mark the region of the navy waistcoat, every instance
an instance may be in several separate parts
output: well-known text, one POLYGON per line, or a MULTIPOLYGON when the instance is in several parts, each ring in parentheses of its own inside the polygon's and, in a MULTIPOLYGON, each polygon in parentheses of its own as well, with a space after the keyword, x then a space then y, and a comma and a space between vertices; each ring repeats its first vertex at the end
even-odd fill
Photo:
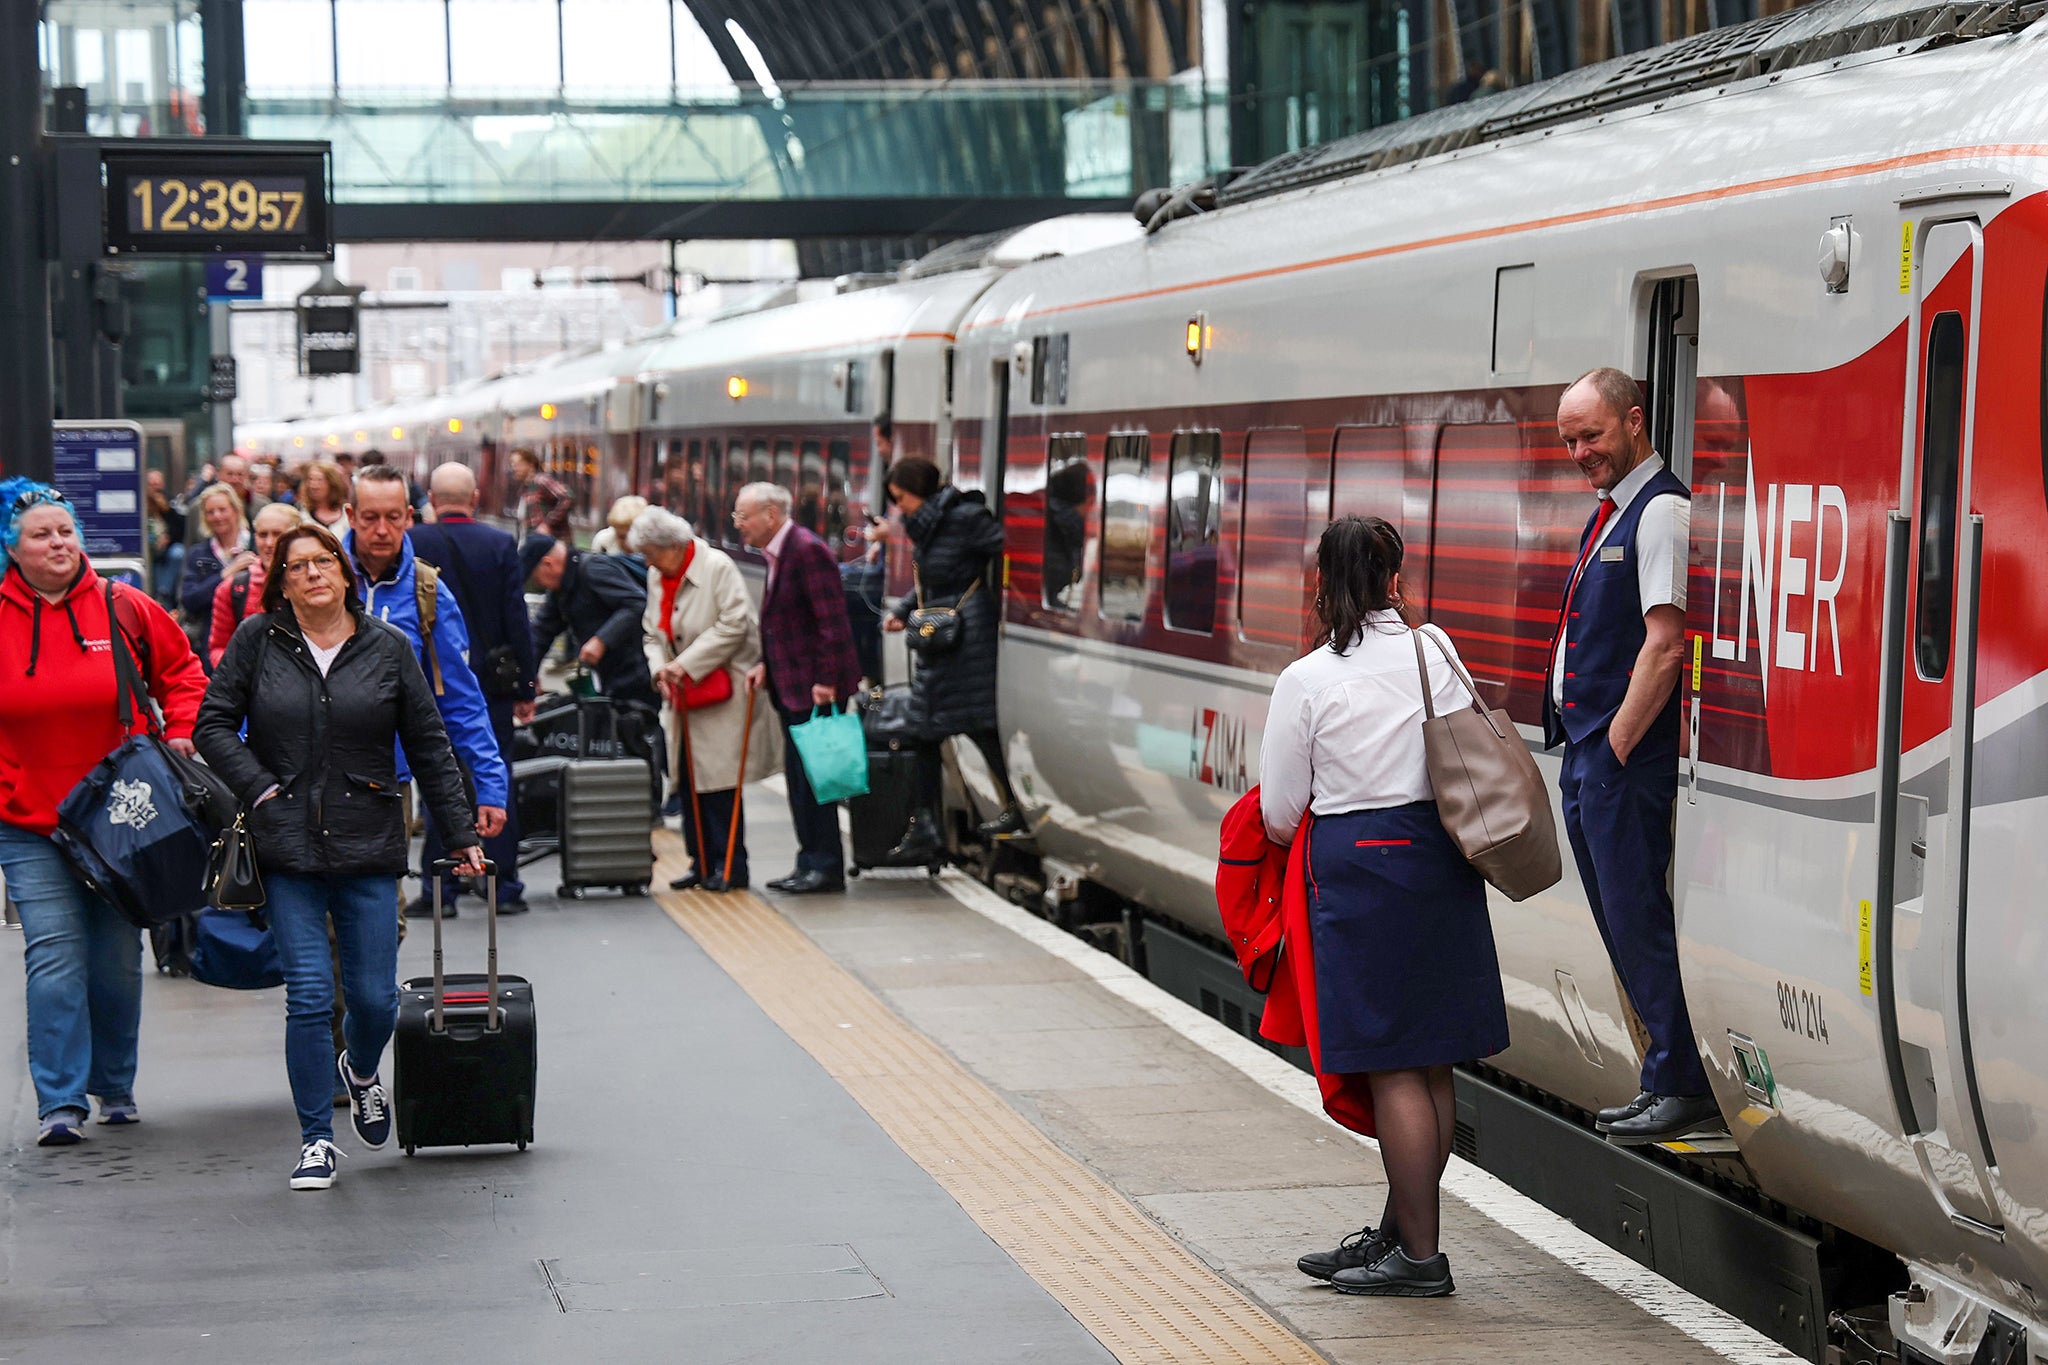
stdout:
MULTIPOLYGON (((1562 710, 1553 701, 1551 674, 1554 659, 1547 654, 1542 694, 1546 748, 1568 739, 1576 743, 1603 732, 1618 713, 1646 636, 1640 589, 1636 541, 1641 515, 1655 497, 1690 497, 1690 489, 1666 468, 1649 480, 1628 505, 1611 516, 1603 542, 1581 574, 1575 591, 1569 590, 1569 617, 1561 622, 1566 646, 1562 710), (1621 557, 1610 557, 1617 546, 1621 557)), ((1670 744, 1675 762, 1680 689, 1674 688, 1662 713, 1643 738, 1642 745, 1670 744)), ((1580 546, 1582 558, 1598 508, 1582 533, 1580 546)))

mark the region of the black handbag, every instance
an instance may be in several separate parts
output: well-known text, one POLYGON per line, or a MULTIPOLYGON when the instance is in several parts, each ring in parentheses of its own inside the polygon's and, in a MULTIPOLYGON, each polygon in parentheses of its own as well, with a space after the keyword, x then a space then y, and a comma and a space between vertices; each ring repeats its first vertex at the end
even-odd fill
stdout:
POLYGON ((925 657, 937 657, 951 653, 959 647, 964 624, 959 610, 981 585, 978 577, 952 605, 926 605, 921 578, 913 561, 913 573, 918 604, 908 615, 906 622, 906 645, 913 651, 925 657))
POLYGON ((266 896, 252 841, 245 828, 245 813, 237 813, 231 825, 223 830, 212 846, 205 875, 208 906, 217 910, 258 911, 266 904, 266 896))

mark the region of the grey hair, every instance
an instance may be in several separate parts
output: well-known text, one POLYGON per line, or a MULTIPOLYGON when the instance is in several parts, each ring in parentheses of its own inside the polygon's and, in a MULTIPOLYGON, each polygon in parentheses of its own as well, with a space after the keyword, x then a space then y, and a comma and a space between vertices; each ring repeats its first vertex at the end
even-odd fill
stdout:
POLYGON ((634 518, 627 537, 627 545, 632 549, 643 553, 649 549, 679 549, 691 543, 694 538, 693 528, 687 520, 664 508, 651 506, 634 518))
POLYGON ((740 488, 735 497, 735 508, 740 501, 752 499, 770 504, 779 509, 784 515, 788 514, 793 504, 793 494, 789 489, 778 484, 766 481, 749 483, 740 488))

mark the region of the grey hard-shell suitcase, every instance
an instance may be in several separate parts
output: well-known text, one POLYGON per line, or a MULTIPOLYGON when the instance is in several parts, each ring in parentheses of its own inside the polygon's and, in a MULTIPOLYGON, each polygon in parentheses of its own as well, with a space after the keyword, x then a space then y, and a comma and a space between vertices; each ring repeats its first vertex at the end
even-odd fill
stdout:
POLYGON ((561 886, 558 895, 575 900, 589 887, 614 887, 630 895, 644 894, 654 874, 647 764, 637 759, 572 760, 561 769, 560 820, 561 886))

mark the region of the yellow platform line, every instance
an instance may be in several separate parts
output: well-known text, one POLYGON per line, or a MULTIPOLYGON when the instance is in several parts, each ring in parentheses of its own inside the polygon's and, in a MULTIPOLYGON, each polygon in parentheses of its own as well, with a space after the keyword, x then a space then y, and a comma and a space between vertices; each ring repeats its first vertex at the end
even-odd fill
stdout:
MULTIPOLYGON (((1309 1365, 1326 1359, 1181 1246, 1124 1197, 1065 1153, 943 1050, 915 1030, 776 910, 752 894, 660 893, 658 902, 794 1041, 804 1048, 1006 1253, 1125 1365, 1205 1365, 1209 1362, 1309 1365)), ((664 881, 686 869, 678 838, 668 833, 658 874, 664 881)))

